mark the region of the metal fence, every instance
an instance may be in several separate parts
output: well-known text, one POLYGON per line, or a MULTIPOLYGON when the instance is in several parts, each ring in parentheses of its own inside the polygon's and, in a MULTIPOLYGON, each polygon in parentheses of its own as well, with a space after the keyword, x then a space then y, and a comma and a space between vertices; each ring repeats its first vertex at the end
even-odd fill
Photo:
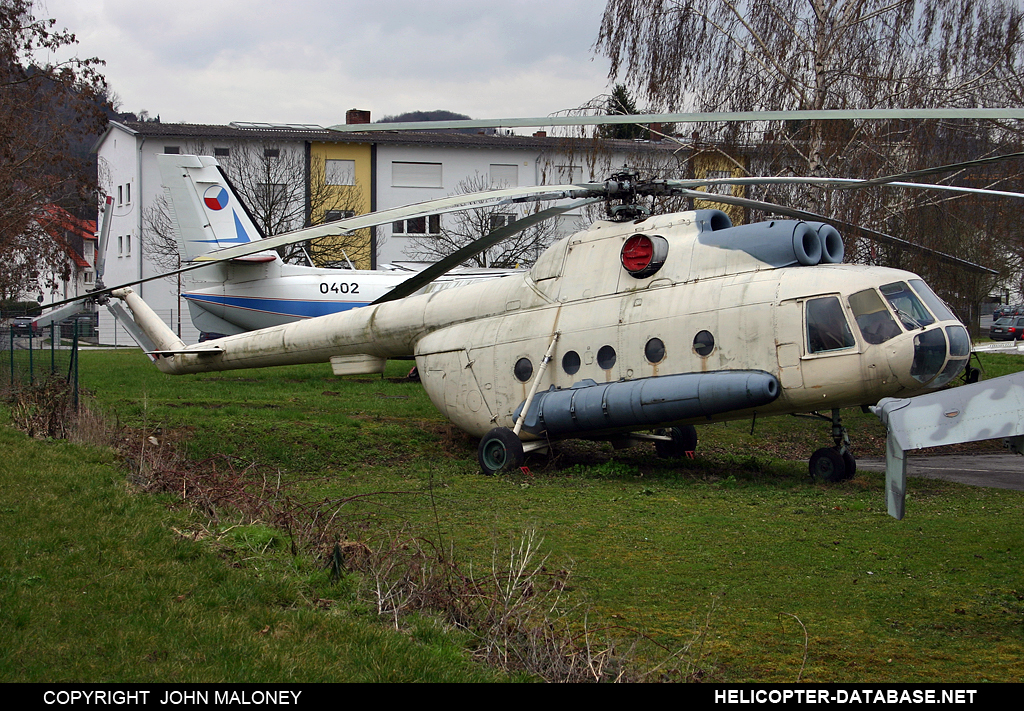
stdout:
POLYGON ((91 333, 94 328, 90 321, 72 319, 59 324, 52 324, 36 331, 10 323, 0 327, 0 346, 4 349, 0 364, 0 388, 13 393, 25 388, 44 384, 51 379, 60 378, 70 386, 74 410, 78 409, 79 376, 78 371, 78 352, 79 340, 85 330, 91 333))

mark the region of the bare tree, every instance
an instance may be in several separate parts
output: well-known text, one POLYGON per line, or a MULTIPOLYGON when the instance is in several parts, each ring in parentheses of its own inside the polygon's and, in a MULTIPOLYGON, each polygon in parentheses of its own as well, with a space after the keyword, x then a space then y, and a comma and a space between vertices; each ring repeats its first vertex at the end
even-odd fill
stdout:
MULTIPOLYGON (((98 71, 100 60, 93 58, 53 62, 49 59, 75 43, 75 36, 66 30, 55 31, 55 20, 35 18, 32 0, 0 0, 0 261, 10 261, 12 250, 18 250, 35 240, 30 228, 44 204, 58 203, 69 209, 94 204, 95 179, 90 174, 88 160, 76 150, 88 137, 102 132, 105 119, 101 107, 106 82, 98 71)), ((32 251, 23 254, 31 260, 32 251)))
MULTIPOLYGON (((431 262, 439 260, 495 230, 513 223, 529 211, 538 211, 544 209, 540 202, 525 207, 512 205, 461 211, 443 219, 439 216, 420 218, 426 221, 438 220, 437 236, 414 237, 407 251, 414 259, 431 262)), ((467 264, 478 267, 509 269, 532 264, 543 250, 553 241, 556 235, 556 226, 554 220, 548 220, 521 231, 470 259, 467 264)), ((492 184, 489 176, 476 173, 458 183, 456 194, 469 194, 501 186, 492 184)))
MULTIPOLYGON (((232 143, 227 149, 227 155, 218 155, 218 161, 263 234, 270 236, 363 213, 365 209, 363 191, 353 175, 346 176, 328 170, 328 162, 321 156, 311 156, 308 160, 302 151, 274 143, 253 141, 232 143)), ((284 246, 278 250, 285 262, 333 268, 370 268, 373 246, 369 229, 284 246)), ((148 239, 148 254, 165 269, 176 268, 179 263, 178 246, 166 198, 160 197, 143 212, 145 234, 148 239)), ((217 149, 200 141, 186 146, 190 153, 210 155, 217 149)))
MULTIPOLYGON (((1023 51, 1020 4, 1002 1, 944 0, 608 0, 595 49, 611 59, 611 76, 622 76, 649 101, 664 108, 708 111, 997 106, 1018 99, 1023 51)), ((751 174, 807 175, 869 178, 1020 149, 1017 126, 984 122, 948 121, 815 121, 697 124, 688 129, 695 150, 722 149, 748 157, 751 174)), ((921 244, 999 265, 1017 239, 1010 219, 989 219, 1006 208, 992 201, 896 191, 831 192, 812 188, 751 188, 752 197, 807 207, 821 213, 901 235, 921 244)), ((979 299, 992 283, 971 285, 954 270, 908 259, 904 254, 848 238, 848 251, 855 259, 913 267, 936 281, 949 300, 979 299)), ((1008 186, 1020 181, 1017 172, 1003 165, 956 174, 957 180, 972 186, 1008 186)))
POLYGON ((42 290, 40 297, 46 292, 57 293, 61 286, 71 280, 74 274, 73 264, 69 252, 70 247, 57 240, 36 222, 32 222, 18 234, 7 240, 0 252, 0 301, 15 301, 24 296, 31 295, 34 290, 42 290))

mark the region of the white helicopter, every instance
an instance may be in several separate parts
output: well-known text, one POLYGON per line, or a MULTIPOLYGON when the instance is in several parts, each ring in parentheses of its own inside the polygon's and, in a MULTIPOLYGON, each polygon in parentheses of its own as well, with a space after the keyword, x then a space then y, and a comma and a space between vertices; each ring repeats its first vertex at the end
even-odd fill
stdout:
MULTIPOLYGON (((193 323, 200 332, 216 336, 231 335, 366 306, 387 293, 414 274, 414 270, 398 268, 371 270, 333 269, 286 264, 274 250, 265 251, 210 265, 192 273, 193 287, 181 294, 188 304, 193 323)), ((182 263, 192 263, 219 249, 258 242, 264 237, 214 158, 174 154, 157 156, 162 182, 173 209, 176 238, 182 263)), ((490 279, 507 275, 512 270, 459 268, 438 280, 434 288, 442 288, 454 281, 490 279)))
MULTIPOLYGON (((479 458, 482 471, 492 473, 522 464, 526 452, 544 450, 564 438, 610 439, 620 443, 654 439, 659 455, 679 458, 696 447, 695 424, 768 415, 831 411, 834 446, 817 450, 809 461, 812 475, 832 482, 852 476, 855 466, 839 409, 940 390, 965 370, 972 350, 967 330, 919 276, 907 271, 843 263, 843 244, 837 229, 815 214, 718 194, 714 200, 765 209, 794 218, 734 227, 723 211, 706 210, 651 216, 638 204, 643 195, 678 195, 709 199, 693 188, 713 182, 769 182, 775 179, 720 179, 716 181, 644 181, 623 172, 603 183, 509 189, 441 199, 227 248, 197 258, 195 265, 242 258, 291 242, 414 216, 504 201, 574 199, 573 203, 543 211, 514 224, 518 229, 589 202, 605 201, 609 218, 552 245, 528 272, 413 296, 437 276, 505 236, 501 229, 410 279, 370 305, 187 346, 126 285, 104 290, 129 306, 136 335, 162 372, 176 374, 330 361, 338 373, 379 372, 386 359, 413 355, 431 402, 461 429, 480 437, 479 458)), ((887 479, 889 513, 902 519, 906 472, 902 449, 896 447, 887 479)), ((899 176, 871 181, 818 180, 850 187, 882 184, 951 189, 904 182, 899 176)), ((1017 424, 988 437, 1024 435, 1023 417, 1017 424)))

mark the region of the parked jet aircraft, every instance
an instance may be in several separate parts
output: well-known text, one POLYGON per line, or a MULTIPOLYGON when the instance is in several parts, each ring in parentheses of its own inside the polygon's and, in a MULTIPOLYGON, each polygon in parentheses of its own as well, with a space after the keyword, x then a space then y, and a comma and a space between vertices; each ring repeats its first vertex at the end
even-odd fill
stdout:
MULTIPOLYGON (((408 279, 415 271, 398 268, 372 270, 334 269, 286 264, 273 249, 212 265, 191 273, 195 284, 182 294, 188 304, 193 323, 201 333, 217 335, 230 335, 366 306, 408 279)), ((157 159, 164 187, 170 198, 181 260, 189 264, 220 248, 253 243, 264 237, 214 158, 187 155, 158 155, 157 159)), ((458 281, 495 278, 509 274, 511 270, 481 269, 460 269, 443 277, 434 288, 440 288, 458 281)))

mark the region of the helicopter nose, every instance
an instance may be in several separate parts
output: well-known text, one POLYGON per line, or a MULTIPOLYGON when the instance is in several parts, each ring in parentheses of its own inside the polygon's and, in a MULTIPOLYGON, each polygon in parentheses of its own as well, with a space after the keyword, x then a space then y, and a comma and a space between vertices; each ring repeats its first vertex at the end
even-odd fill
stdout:
POLYGON ((904 361, 903 367, 894 368, 894 372, 909 374, 898 378, 904 386, 914 389, 928 388, 933 389, 947 384, 965 369, 970 355, 971 344, 969 336, 963 324, 945 325, 937 324, 927 329, 915 332, 913 336, 913 355, 908 370, 904 361))

